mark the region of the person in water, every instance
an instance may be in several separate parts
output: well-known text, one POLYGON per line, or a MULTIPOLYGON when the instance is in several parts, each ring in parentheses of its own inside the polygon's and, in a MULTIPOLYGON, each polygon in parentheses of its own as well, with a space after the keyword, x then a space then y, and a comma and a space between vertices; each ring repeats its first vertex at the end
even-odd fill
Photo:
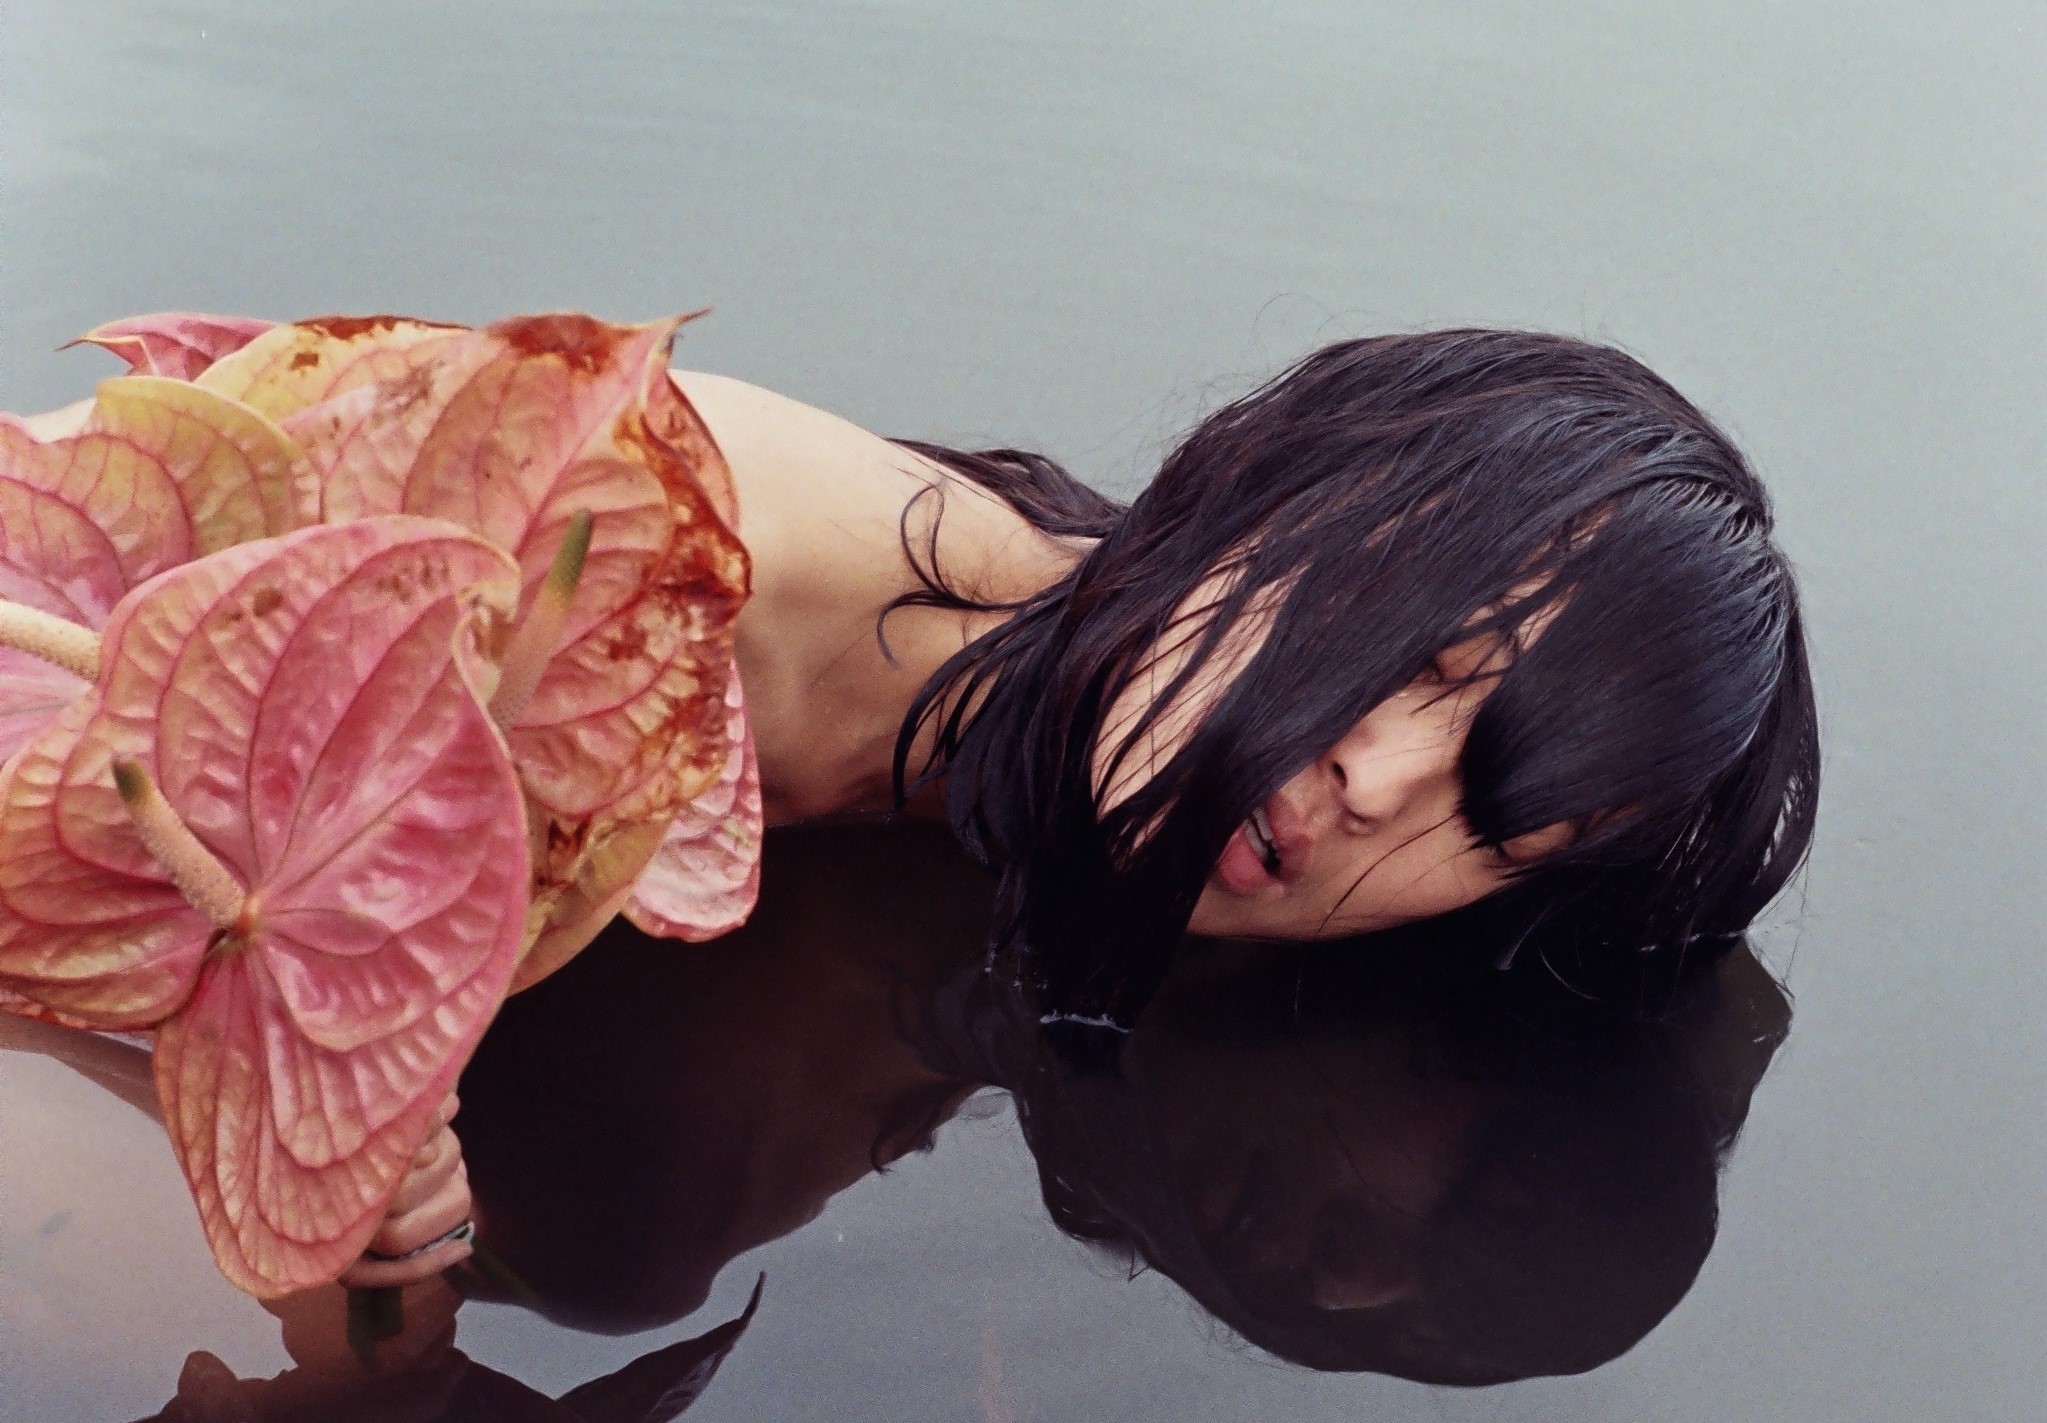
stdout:
MULTIPOLYGON (((998 883, 996 959, 1054 1022, 1130 1026, 1188 935, 1287 941, 1349 938, 1459 911, 1481 917, 1504 962, 1535 964, 1591 994, 1636 995, 1731 945, 1800 865, 1812 832, 1818 777, 1817 726, 1797 595, 1763 488, 1729 438, 1672 387, 1622 351, 1557 335, 1458 329, 1336 342, 1199 422, 1128 507, 1088 487, 1040 454, 889 441, 801 403, 723 376, 676 374, 731 465, 755 589, 737 624, 737 655, 770 824, 889 812, 942 816, 998 883)), ((460 1152, 445 1129, 424 1150, 373 1250, 404 1255, 466 1217, 460 1152)), ((365 1259, 352 1283, 421 1279, 467 1251, 453 1241, 398 1262, 365 1259)))
POLYGON ((1128 1021, 1182 933, 1284 940, 1340 938, 1412 922, 1498 895, 1530 920, 1630 959, 1737 934, 1782 886, 1810 838, 1817 741, 1797 599, 1761 487, 1725 436, 1631 357, 1561 337, 1471 330, 1338 343, 1200 423, 1127 510, 1034 455, 891 444, 769 393, 708 376, 679 378, 732 461, 757 582, 737 642, 771 823, 930 802, 1002 883, 1027 958, 1035 927, 1129 917, 1159 947, 1084 967, 1037 966, 1054 1006, 1128 1021))

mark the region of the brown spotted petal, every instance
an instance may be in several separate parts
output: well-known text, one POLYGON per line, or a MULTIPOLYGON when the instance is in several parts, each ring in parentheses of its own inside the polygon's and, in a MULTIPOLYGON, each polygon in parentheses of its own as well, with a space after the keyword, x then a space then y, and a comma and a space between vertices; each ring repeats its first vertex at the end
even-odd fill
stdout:
POLYGON ((191 381, 214 363, 272 329, 274 323, 258 319, 184 312, 170 312, 134 317, 101 325, 69 344, 94 344, 124 359, 134 373, 191 381))
POLYGON ((533 695, 505 729, 527 793, 536 857, 535 912, 530 927, 539 965, 563 962, 618 909, 676 813, 714 780, 726 760, 724 699, 734 617, 749 588, 749 565, 734 530, 735 506, 729 473, 702 423, 670 381, 667 366, 678 319, 622 328, 573 314, 507 320, 460 337, 411 372, 302 412, 288 423, 321 480, 321 516, 330 522, 395 511, 445 518, 477 531, 518 558, 524 575, 522 612, 529 608, 578 510, 595 516, 589 551, 559 642, 533 695))
POLYGON ((382 517, 235 547, 170 571, 128 594, 106 625, 99 680, 0 773, 0 990, 99 1028, 158 1027, 155 1074, 169 1132, 221 1270, 243 1290, 271 1296, 332 1279, 362 1252, 457 1075, 502 998, 519 950, 530 876, 520 790, 501 736, 482 705, 495 676, 483 649, 496 645, 516 594, 515 566, 486 542, 441 521, 382 517), (113 782, 114 759, 135 763, 244 895, 226 930, 188 903, 144 844, 113 782))
POLYGON ((401 376, 427 362, 466 330, 462 327, 393 316, 353 317, 334 316, 313 318, 270 329, 196 376, 199 385, 246 404, 279 422, 311 405, 377 382, 401 376))

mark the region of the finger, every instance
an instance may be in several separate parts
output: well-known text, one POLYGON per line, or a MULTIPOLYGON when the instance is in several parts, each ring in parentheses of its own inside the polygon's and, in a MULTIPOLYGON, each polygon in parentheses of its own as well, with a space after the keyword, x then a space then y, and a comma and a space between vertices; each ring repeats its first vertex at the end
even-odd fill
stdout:
POLYGON ((364 1258, 357 1261, 339 1277, 339 1283, 348 1288, 370 1288, 404 1286, 426 1280, 470 1258, 472 1245, 465 1240, 456 1240, 440 1245, 417 1256, 395 1261, 381 1261, 364 1258))
POLYGON ((427 1138, 430 1145, 436 1134, 451 1124, 460 1106, 459 1099, 452 1091, 436 1111, 428 1129, 427 1138))
POLYGON ((460 1143, 451 1131, 444 1129, 417 1156, 386 1208, 386 1217, 402 1215, 413 1210, 433 1195, 462 1164, 460 1143))
POLYGON ((473 1203, 464 1169, 459 1164, 443 1179, 428 1196, 402 1212, 387 1215, 368 1244, 367 1250, 380 1255, 397 1256, 425 1245, 463 1223, 471 1215, 473 1203))
POLYGON ((452 1152, 459 1153, 459 1142, 451 1128, 444 1126, 438 1128, 424 1140, 414 1155, 408 1170, 413 1173, 434 1166, 452 1152))

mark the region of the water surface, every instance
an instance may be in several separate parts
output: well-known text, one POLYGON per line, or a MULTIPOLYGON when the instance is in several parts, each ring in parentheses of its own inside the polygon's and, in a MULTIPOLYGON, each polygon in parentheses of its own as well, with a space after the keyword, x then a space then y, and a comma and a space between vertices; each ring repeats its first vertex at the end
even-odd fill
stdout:
MULTIPOLYGON (((940 1131, 936 1150, 849 1181, 808 1224, 733 1256, 690 1315, 626 1337, 569 1330, 509 1305, 465 1305, 456 1342, 467 1357, 549 1398, 737 1316, 764 1270, 762 1308, 689 1416, 1609 1419, 2028 1418, 2046 1392, 2046 1038, 2037 918, 2043 825, 2047 491, 2047 41, 2036 5, 1509 4, 1036 5, 719 3, 278 8, 248 0, 119 7, 32 0, 0 14, 0 408, 38 409, 79 397, 107 363, 52 347, 107 317, 174 306, 272 315, 389 308, 460 320, 559 306, 630 319, 711 304, 682 358, 772 385, 889 432, 1034 444, 1127 491, 1190 417, 1325 338, 1450 323, 1530 324, 1622 342, 1724 420, 1770 480, 1810 602, 1829 774, 1812 872, 1760 939, 1797 998, 1796 1027, 1758 1091, 1721 1189, 1718 1241, 1696 1285, 1643 1344, 1590 1374, 1471 1392, 1277 1366, 1230 1338, 1158 1270, 1130 1280, 1047 1218, 1035 1162, 999 1093, 940 1131)), ((198 1349, 246 1380, 290 1368, 281 1324, 214 1276, 155 1127, 120 1099, 45 1056, 0 1053, 0 1384, 8 1416, 129 1420, 160 1410, 198 1349)))

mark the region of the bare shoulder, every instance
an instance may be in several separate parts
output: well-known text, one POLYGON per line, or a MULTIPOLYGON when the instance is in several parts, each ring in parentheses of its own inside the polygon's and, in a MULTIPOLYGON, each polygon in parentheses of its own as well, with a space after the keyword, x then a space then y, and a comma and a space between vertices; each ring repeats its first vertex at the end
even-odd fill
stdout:
POLYGON ((747 382, 709 373, 676 371, 675 381, 703 418, 730 465, 739 497, 741 532, 755 558, 757 576, 775 577, 777 566, 814 573, 829 568, 861 570, 899 590, 909 573, 900 540, 904 510, 916 495, 935 486, 943 491, 945 515, 941 551, 992 572, 1013 560, 1010 544, 1039 542, 1019 515, 1003 501, 908 449, 839 416, 747 382))
POLYGON ((695 372, 676 372, 677 384, 701 415, 731 468, 738 495, 741 533, 753 561, 753 595, 738 619, 736 648, 760 761, 770 822, 889 807, 893 750, 905 711, 932 671, 1003 615, 911 606, 889 614, 886 650, 876 636, 880 620, 897 598, 921 586, 904 547, 904 532, 922 556, 936 543, 936 559, 948 583, 997 599, 1024 596, 1057 576, 1075 555, 1041 536, 1007 503, 918 454, 830 413, 742 381, 695 372), (918 502, 918 494, 935 490, 942 497, 918 502))
POLYGON ((743 381, 696 371, 676 371, 676 384, 695 406, 734 471, 743 521, 776 520, 827 512, 838 518, 880 506, 898 508, 936 473, 910 451, 823 409, 743 381))

